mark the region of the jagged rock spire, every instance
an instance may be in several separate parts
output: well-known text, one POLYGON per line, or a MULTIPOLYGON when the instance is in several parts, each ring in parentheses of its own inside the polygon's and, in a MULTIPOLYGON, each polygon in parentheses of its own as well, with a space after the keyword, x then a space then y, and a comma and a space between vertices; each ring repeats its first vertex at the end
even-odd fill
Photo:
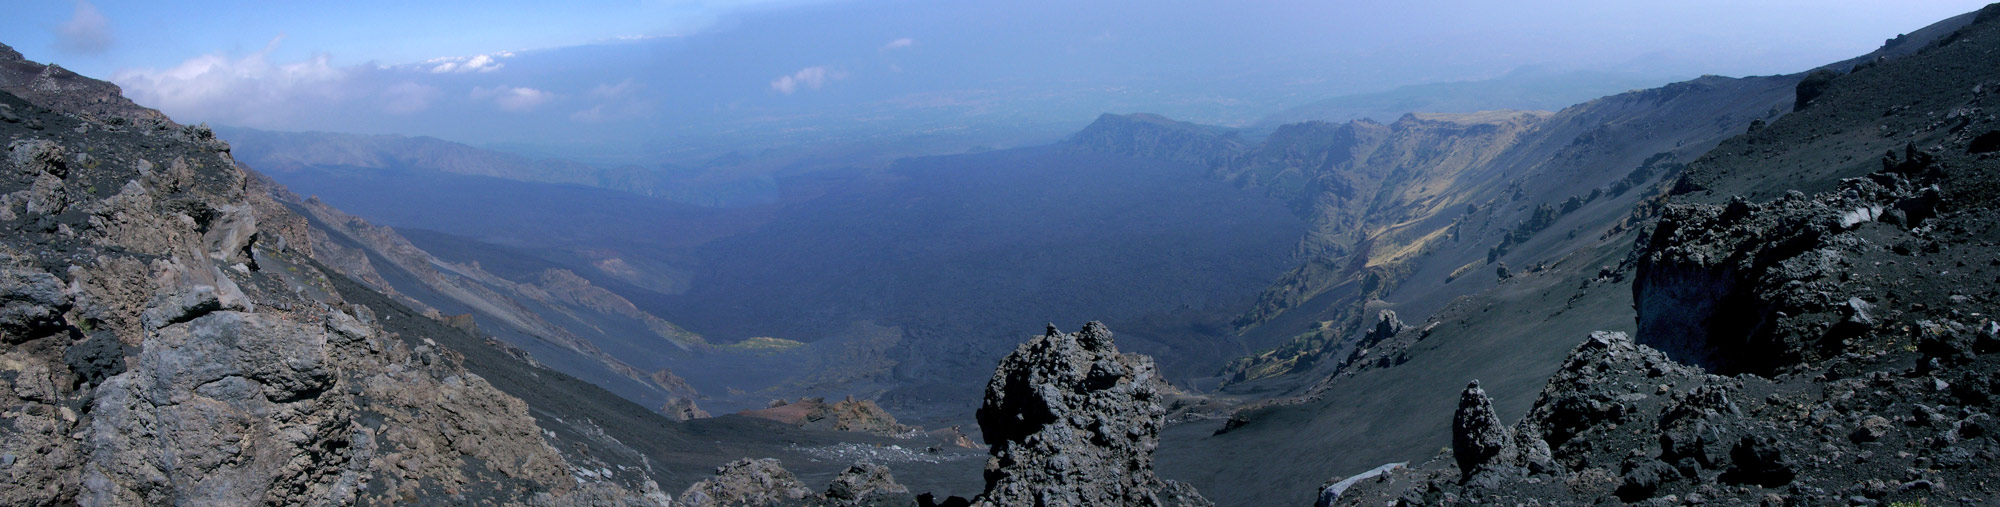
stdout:
POLYGON ((982 505, 1212 505, 1189 486, 1155 477, 1151 459, 1165 415, 1152 383, 1157 381, 1155 365, 1147 356, 1119 354, 1110 331, 1099 322, 1090 322, 1078 333, 1062 334, 1051 324, 1046 335, 1030 340, 1002 361, 988 385, 985 400, 977 414, 985 439, 993 446, 986 469, 987 489, 975 503, 982 505))
POLYGON ((1469 479, 1490 463, 1502 463, 1510 461, 1516 453, 1512 435, 1493 410, 1491 400, 1476 380, 1472 380, 1462 393, 1453 423, 1453 454, 1463 477, 1469 479))

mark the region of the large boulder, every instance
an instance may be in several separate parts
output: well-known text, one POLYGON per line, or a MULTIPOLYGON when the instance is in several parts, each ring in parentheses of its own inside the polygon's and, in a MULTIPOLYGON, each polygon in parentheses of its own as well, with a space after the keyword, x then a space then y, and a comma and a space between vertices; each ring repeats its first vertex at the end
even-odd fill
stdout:
POLYGON ((1463 476, 1469 479, 1495 463, 1510 460, 1518 454, 1512 434, 1495 413, 1490 399, 1477 380, 1472 380, 1462 394, 1454 417, 1452 447, 1454 456, 1463 476))
POLYGON ((1152 383, 1157 375, 1153 361, 1145 356, 1120 354, 1112 341, 1112 333, 1099 322, 1092 322, 1076 333, 1061 333, 1051 324, 1044 335, 1033 339, 1002 360, 987 387, 984 402, 977 414, 985 440, 992 445, 986 469, 987 489, 974 503, 982 505, 1212 505, 1191 487, 1156 477, 1151 462, 1165 414, 1152 383))
POLYGON ((789 471, 783 468, 777 459, 755 459, 744 458, 718 468, 715 477, 696 483, 683 492, 680 498, 680 504, 697 507, 733 505, 764 505, 799 502, 814 494, 789 471))
POLYGON ((822 497, 825 503, 835 505, 900 506, 917 504, 906 487, 896 482, 888 467, 879 464, 864 463, 851 466, 839 474, 829 485, 822 497))

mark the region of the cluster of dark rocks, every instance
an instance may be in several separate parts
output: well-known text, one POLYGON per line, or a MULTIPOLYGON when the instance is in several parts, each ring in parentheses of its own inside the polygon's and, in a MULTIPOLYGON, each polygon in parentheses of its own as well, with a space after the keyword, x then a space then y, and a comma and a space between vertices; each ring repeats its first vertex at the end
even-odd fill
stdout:
POLYGON ((2000 460, 1992 398, 2000 389, 1991 376, 1996 358, 1975 356, 1978 343, 1995 343, 2000 326, 1989 322, 1986 329, 1941 325, 1920 331, 1916 365, 1901 359, 1854 378, 1721 376, 1682 364, 1619 333, 1594 333, 1568 357, 1527 416, 1512 426, 1503 425, 1476 381, 1464 391, 1453 424, 1453 444, 1449 453, 1413 469, 1392 471, 1361 481, 1336 499, 1342 504, 1408 505, 1489 504, 1558 505, 1612 501, 1665 506, 1708 503, 1763 505, 1986 504, 1998 495, 1989 468, 2000 460), (1952 371, 1921 368, 1934 361, 1952 371))

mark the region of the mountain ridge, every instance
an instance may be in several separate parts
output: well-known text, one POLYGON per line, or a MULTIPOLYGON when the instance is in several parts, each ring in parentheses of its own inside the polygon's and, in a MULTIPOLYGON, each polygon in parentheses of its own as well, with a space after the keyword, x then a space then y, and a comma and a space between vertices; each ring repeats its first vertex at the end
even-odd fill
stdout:
MULTIPOLYGON (((1526 248, 1516 246, 1575 210, 1601 218, 1647 193, 1604 192, 1618 185, 1650 188, 1671 170, 1607 170, 1607 166, 1646 168, 1663 154, 1689 157, 1722 138, 1748 128, 1749 121, 1775 117, 1798 77, 1732 78, 1709 77, 1600 98, 1554 112, 1496 112, 1461 114, 1408 114, 1387 125, 1361 119, 1340 125, 1312 121, 1280 128, 1255 147, 1220 142, 1227 133, 1208 129, 1206 140, 1184 140, 1193 127, 1179 126, 1175 137, 1159 138, 1225 148, 1229 153, 1194 158, 1225 161, 1208 167, 1211 175, 1285 199, 1312 229, 1294 248, 1305 260, 1275 282, 1235 320, 1237 335, 1263 336, 1253 342, 1279 344, 1238 361, 1222 373, 1234 383, 1321 369, 1359 336, 1378 299, 1422 300, 1412 314, 1425 315, 1448 295, 1474 292, 1499 280, 1496 263, 1533 264, 1547 259, 1520 259, 1557 250, 1545 240, 1526 248), (1390 296, 1410 276, 1426 279, 1419 287, 1432 288, 1452 284, 1438 295, 1390 296), (1493 244, 1478 260, 1460 254, 1466 241, 1493 244), (1756 118, 1726 118, 1747 110, 1765 110, 1756 118), (1595 203, 1601 195, 1618 204, 1595 203)), ((1157 122, 1106 123, 1133 130, 1120 139, 1143 140, 1157 122)), ((1073 149, 1117 153, 1141 153, 1130 146, 1071 143, 1073 149)), ((1152 152, 1173 153, 1177 148, 1154 148, 1152 152)))

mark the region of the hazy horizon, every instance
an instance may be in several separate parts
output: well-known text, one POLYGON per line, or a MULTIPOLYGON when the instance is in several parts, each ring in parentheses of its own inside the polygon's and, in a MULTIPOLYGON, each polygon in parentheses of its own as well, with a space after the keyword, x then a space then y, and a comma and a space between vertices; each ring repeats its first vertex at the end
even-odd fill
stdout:
POLYGON ((769 1, 599 2, 575 6, 365 3, 338 7, 221 2, 202 7, 109 1, 35 4, 2 25, 23 55, 119 83, 134 100, 184 121, 274 130, 413 135, 522 150, 640 160, 674 150, 869 141, 917 136, 957 136, 1000 143, 1066 133, 1102 113, 1148 112, 1201 123, 1237 126, 1316 100, 1420 84, 1490 79, 1520 71, 1601 73, 1639 84, 1713 74, 1737 76, 1796 72, 1870 51, 1887 39, 1978 7, 1980 2, 1682 2, 1649 5, 1551 1, 1524 7, 1437 1, 1395 7, 1309 2, 1230 4, 1132 2, 967 4, 905 1, 769 1))

